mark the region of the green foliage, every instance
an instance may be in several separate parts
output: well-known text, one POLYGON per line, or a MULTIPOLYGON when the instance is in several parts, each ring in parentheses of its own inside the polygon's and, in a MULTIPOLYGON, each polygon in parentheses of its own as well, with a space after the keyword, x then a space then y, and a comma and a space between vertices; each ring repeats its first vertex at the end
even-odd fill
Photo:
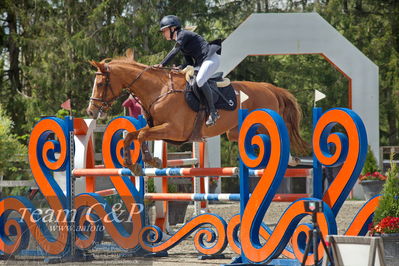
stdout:
MULTIPOLYGON (((22 144, 18 141, 17 136, 11 133, 11 131, 13 124, 9 117, 6 116, 4 110, 0 104, 0 175, 2 175, 4 180, 18 180, 27 179, 28 174, 26 170, 28 166, 27 159, 27 150, 26 146, 22 144)), ((7 193, 17 194, 23 189, 19 188, 7 193)))
POLYGON ((370 146, 368 146, 368 150, 365 161, 364 166, 362 172, 363 175, 368 173, 372 173, 380 171, 379 170, 376 159, 372 151, 370 146))
POLYGON ((379 67, 380 105, 380 141, 381 145, 397 145, 398 141, 398 119, 397 115, 398 111, 399 73, 399 22, 398 18, 399 10, 399 2, 387 0, 377 1, 369 0, 351 1, 331 0, 326 4, 319 4, 316 10, 334 27, 340 32, 362 52, 367 56, 379 67))
POLYGON ((140 57, 140 62, 144 64, 150 65, 154 65, 157 64, 162 61, 162 60, 167 54, 165 50, 164 52, 162 52, 150 55, 140 57))
POLYGON ((227 138, 226 134, 221 135, 221 154, 223 154, 223 156, 221 156, 221 166, 224 167, 229 167, 238 166, 238 156, 239 158, 238 150, 238 146, 236 142, 230 142, 227 138))
POLYGON ((155 191, 154 178, 149 178, 146 180, 147 188, 147 192, 150 193, 154 193, 155 191))
POLYGON ((4 112, 2 107, 0 105, 0 173, 3 174, 9 171, 15 172, 19 169, 15 169, 15 165, 14 162, 21 160, 26 160, 27 156, 27 148, 23 145, 19 143, 15 135, 11 134, 11 130, 13 126, 13 124, 9 117, 6 116, 4 112))
MULTIPOLYGON (((65 117, 70 115, 70 112, 67 110, 63 109, 59 109, 56 113, 55 116, 59 118, 64 119, 65 117)), ((71 112, 74 113, 74 111, 71 112)))
POLYGON ((399 170, 397 165, 393 161, 393 154, 391 156, 390 168, 386 174, 387 175, 387 179, 384 186, 382 193, 382 198, 380 198, 379 203, 374 215, 373 222, 374 224, 378 224, 382 219, 389 216, 392 217, 399 217, 399 175, 398 177, 399 170))

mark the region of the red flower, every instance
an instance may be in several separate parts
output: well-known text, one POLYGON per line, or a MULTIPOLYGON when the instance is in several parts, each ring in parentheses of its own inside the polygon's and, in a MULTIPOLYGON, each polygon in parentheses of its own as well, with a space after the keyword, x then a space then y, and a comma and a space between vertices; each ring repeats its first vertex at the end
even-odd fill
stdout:
POLYGON ((377 172, 371 173, 369 173, 369 172, 363 175, 360 175, 359 177, 359 181, 368 180, 381 180, 385 181, 387 178, 386 176, 381 174, 382 173, 375 171, 377 172))
POLYGON ((384 234, 399 233, 399 217, 393 217, 389 216, 384 218, 376 225, 372 225, 370 232, 371 235, 378 234, 384 234))

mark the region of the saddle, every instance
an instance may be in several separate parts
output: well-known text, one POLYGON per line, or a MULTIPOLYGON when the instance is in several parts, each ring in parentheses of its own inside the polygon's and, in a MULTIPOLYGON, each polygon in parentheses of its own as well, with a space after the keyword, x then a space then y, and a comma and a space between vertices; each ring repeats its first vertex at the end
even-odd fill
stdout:
MULTIPOLYGON (((225 110, 231 111, 236 109, 237 104, 236 95, 234 90, 231 84, 229 79, 223 77, 223 72, 217 72, 207 81, 211 89, 213 96, 215 108, 225 110)), ((201 110, 205 110, 208 116, 209 115, 209 111, 207 107, 207 103, 205 97, 202 93, 200 89, 196 85, 195 80, 198 70, 191 66, 188 66, 181 72, 185 74, 186 80, 185 98, 188 105, 193 111, 198 112, 201 110)))
MULTIPOLYGON (((205 97, 196 84, 195 80, 198 70, 191 66, 187 66, 184 70, 180 71, 185 74, 187 83, 184 92, 186 102, 191 109, 197 113, 194 123, 193 131, 188 139, 184 141, 175 141, 167 139, 163 140, 167 142, 176 145, 180 145, 187 142, 194 141, 205 141, 201 133, 201 128, 209 114, 209 109, 205 97)), ((236 109, 237 103, 236 95, 234 89, 231 84, 229 79, 222 77, 223 73, 221 72, 216 73, 207 81, 210 86, 213 96, 215 108, 220 110, 220 109, 232 111, 236 109)))

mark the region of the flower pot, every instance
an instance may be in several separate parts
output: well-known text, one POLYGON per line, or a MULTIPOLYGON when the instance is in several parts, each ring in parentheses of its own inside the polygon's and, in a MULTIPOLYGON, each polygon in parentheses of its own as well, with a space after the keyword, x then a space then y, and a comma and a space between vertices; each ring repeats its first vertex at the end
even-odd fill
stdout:
POLYGON ((399 257, 399 233, 394 233, 396 234, 381 234, 381 237, 383 241, 386 265, 389 266, 399 265, 398 259, 399 257))
POLYGON ((380 194, 383 188, 385 181, 381 180, 364 180, 360 182, 360 184, 365 194, 366 201, 377 195, 380 194))

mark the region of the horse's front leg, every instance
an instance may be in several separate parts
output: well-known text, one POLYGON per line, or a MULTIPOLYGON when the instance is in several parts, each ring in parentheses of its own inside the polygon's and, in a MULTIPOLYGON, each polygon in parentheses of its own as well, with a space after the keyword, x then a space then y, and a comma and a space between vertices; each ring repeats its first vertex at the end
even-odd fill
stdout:
MULTIPOLYGON (((176 130, 170 130, 170 124, 163 124, 158 126, 152 127, 151 128, 147 127, 140 130, 128 133, 125 138, 124 143, 124 165, 132 171, 131 167, 133 166, 137 169, 139 167, 132 165, 130 154, 130 146, 131 142, 137 139, 139 142, 143 150, 143 161, 150 165, 157 168, 161 167, 161 160, 158 158, 153 158, 153 157, 148 149, 148 147, 145 143, 145 141, 153 140, 170 139, 175 139, 176 130)), ((139 173, 133 172, 137 175, 139 173)))
POLYGON ((130 152, 130 146, 133 141, 137 139, 140 131, 139 129, 138 131, 130 132, 127 134, 124 140, 124 160, 123 165, 131 170, 131 172, 137 176, 143 175, 143 173, 141 165, 137 163, 132 163, 130 152))

